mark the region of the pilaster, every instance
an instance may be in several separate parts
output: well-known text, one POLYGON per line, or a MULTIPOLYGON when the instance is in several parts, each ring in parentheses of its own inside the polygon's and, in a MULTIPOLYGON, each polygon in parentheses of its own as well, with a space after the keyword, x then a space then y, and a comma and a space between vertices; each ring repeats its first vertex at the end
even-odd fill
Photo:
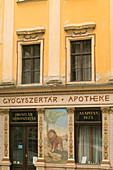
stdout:
POLYGON ((0 113, 4 115, 4 129, 3 127, 4 131, 4 144, 3 153, 2 166, 2 170, 4 170, 4 168, 8 170, 10 169, 10 165, 11 165, 9 157, 9 110, 1 110, 0 113))
POLYGON ((44 159, 44 109, 37 109, 38 119, 38 157, 37 161, 35 165, 36 166, 36 170, 40 170, 38 169, 44 170, 44 164, 45 166, 44 159))
POLYGON ((103 140, 103 157, 102 161, 101 166, 110 166, 109 153, 109 114, 110 108, 108 107, 103 107, 101 108, 102 112, 102 126, 103 140))
POLYGON ((73 167, 71 166, 75 166, 75 162, 74 151, 74 108, 67 108, 68 116, 68 129, 69 127, 68 136, 68 158, 67 165, 73 167))
POLYGON ((4 25, 3 42, 3 70, 2 79, 3 83, 9 84, 12 83, 12 69, 13 53, 13 35, 14 19, 14 0, 4 0, 5 4, 4 9, 4 25))
POLYGON ((48 72, 49 76, 48 78, 49 80, 47 81, 55 80, 59 80, 60 64, 60 2, 61 4, 60 0, 49 0, 49 65, 48 72))

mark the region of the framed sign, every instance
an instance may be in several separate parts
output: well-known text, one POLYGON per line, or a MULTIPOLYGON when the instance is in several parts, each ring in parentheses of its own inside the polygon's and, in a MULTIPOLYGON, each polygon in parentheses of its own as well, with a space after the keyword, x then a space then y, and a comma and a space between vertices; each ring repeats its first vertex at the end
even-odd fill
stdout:
POLYGON ((74 121, 101 121, 101 110, 100 109, 90 108, 92 109, 87 108, 89 109, 86 108, 84 109, 76 109, 75 112, 75 116, 76 120, 74 121))
POLYGON ((37 112, 33 110, 19 110, 17 111, 12 111, 10 114, 10 122, 16 122, 14 123, 19 122, 21 123, 22 121, 23 123, 26 122, 37 122, 37 112))

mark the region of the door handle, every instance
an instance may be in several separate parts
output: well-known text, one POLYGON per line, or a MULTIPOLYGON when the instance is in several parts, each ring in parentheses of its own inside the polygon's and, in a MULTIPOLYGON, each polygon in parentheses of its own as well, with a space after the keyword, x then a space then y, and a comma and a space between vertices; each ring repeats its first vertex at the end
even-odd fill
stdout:
POLYGON ((25 157, 28 158, 28 154, 25 154, 25 157))

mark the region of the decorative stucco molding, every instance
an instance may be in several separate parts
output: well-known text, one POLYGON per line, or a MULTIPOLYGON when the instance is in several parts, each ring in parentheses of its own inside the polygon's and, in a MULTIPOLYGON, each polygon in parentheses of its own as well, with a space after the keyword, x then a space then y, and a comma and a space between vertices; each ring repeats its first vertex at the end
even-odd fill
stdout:
POLYGON ((43 27, 37 27, 35 28, 26 28, 18 30, 16 30, 16 34, 18 35, 20 39, 35 39, 37 37, 41 37, 45 32, 45 28, 43 27))
POLYGON ((9 110, 0 110, 0 114, 1 113, 3 112, 4 118, 4 129, 3 127, 4 131, 4 153, 2 161, 2 164, 4 164, 4 161, 7 165, 7 166, 11 165, 9 158, 9 110))
POLYGON ((68 125, 69 129, 68 134, 68 144, 69 142, 68 147, 69 145, 68 152, 68 159, 67 164, 75 164, 74 153, 74 108, 67 108, 68 116, 68 125))
POLYGON ((85 22, 87 23, 73 24, 68 24, 64 26, 64 30, 69 34, 73 34, 72 33, 75 35, 82 34, 86 34, 87 32, 91 32, 95 29, 96 25, 94 22, 85 22))
POLYGON ((45 162, 44 161, 44 132, 43 134, 44 127, 43 122, 44 124, 44 109, 37 109, 38 117, 38 159, 36 165, 37 166, 41 163, 45 162))
POLYGON ((110 166, 109 155, 109 116, 110 108, 108 107, 103 107, 101 108, 102 112, 102 114, 103 120, 102 118, 103 122, 102 120, 103 134, 103 159, 101 165, 104 166, 110 166))

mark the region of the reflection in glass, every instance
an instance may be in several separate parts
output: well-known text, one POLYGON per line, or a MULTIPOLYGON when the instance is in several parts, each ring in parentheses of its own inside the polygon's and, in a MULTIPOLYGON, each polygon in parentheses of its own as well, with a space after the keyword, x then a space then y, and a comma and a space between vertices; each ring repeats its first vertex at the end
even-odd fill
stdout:
POLYGON ((37 127, 27 127, 27 139, 28 147, 27 145, 28 149, 27 147, 28 153, 28 163, 29 165, 33 164, 33 157, 37 157, 38 153, 36 152, 38 151, 37 144, 37 127))
POLYGON ((71 52, 74 53, 80 53, 80 41, 73 41, 72 44, 71 52))
POLYGON ((30 71, 31 69, 31 60, 25 59, 27 60, 23 60, 23 70, 26 71, 30 71))
POLYGON ((40 72, 34 72, 33 77, 34 75, 34 83, 39 83, 40 81, 40 72))
POLYGON ((23 57, 26 58, 31 57, 31 46, 30 45, 26 45, 24 46, 23 47, 23 57))
POLYGON ((13 129, 13 164, 23 164, 23 128, 21 127, 13 127, 12 131, 13 129))
POLYGON ((37 45, 33 45, 33 56, 40 56, 40 44, 35 44, 37 45))
POLYGON ((27 84, 28 82, 28 84, 31 83, 31 72, 25 72, 23 75, 23 83, 27 84))
POLYGON ((82 41, 83 43, 83 52, 91 52, 91 40, 86 40, 82 41))

